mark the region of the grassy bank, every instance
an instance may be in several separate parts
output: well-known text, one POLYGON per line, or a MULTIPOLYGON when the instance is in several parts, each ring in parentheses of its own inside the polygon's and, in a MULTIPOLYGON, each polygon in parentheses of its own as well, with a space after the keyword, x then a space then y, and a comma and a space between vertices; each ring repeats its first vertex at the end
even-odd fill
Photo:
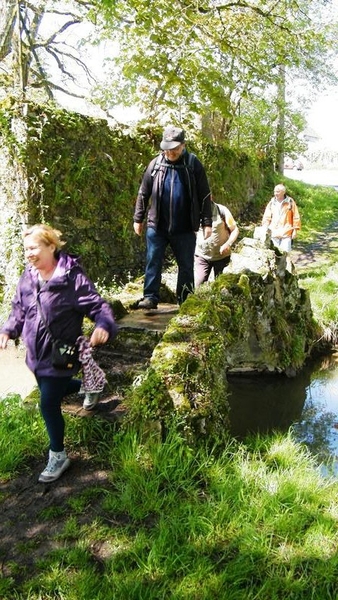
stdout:
POLYGON ((287 187, 290 194, 296 201, 299 206, 302 219, 302 228, 296 240, 295 249, 301 245, 305 251, 310 248, 309 257, 313 256, 318 258, 311 263, 309 259, 304 267, 299 269, 299 275, 300 285, 309 290, 314 317, 322 327, 328 340, 336 344, 338 337, 337 291, 338 273, 338 192, 330 187, 312 186, 293 180, 287 180, 287 187))
MULTIPOLYGON (((102 428, 98 444, 98 421, 68 418, 68 444, 73 453, 80 449, 93 455, 98 468, 108 468, 109 479, 104 486, 93 486, 70 496, 62 506, 55 502, 37 512, 37 523, 48 525, 46 539, 41 532, 20 545, 21 564, 10 564, 11 576, 0 577, 0 597, 4 600, 110 600, 157 600, 161 599, 204 600, 219 598, 230 600, 337 600, 338 483, 322 479, 309 455, 288 436, 257 437, 239 445, 231 439, 224 449, 190 448, 176 433, 171 433, 163 444, 154 438, 143 441, 130 432, 115 435, 111 424, 102 428), (33 553, 37 556, 33 568, 24 569, 24 557, 33 553)), ((16 400, 12 399, 15 416, 15 441, 13 437, 13 427, 1 404, 0 435, 1 443, 0 470, 3 477, 36 452, 36 437, 41 435, 39 414, 22 409, 16 400), (14 455, 20 445, 21 462, 14 455), (12 467, 8 457, 13 452, 12 467), (7 459, 2 450, 7 446, 7 459)))
MULTIPOLYGON (((84 472, 72 481, 72 470, 56 483, 45 487, 25 478, 17 487, 8 485, 19 475, 29 474, 41 467, 46 455, 47 439, 35 402, 26 407, 17 396, 0 403, 0 505, 2 514, 0 526, 0 600, 325 600, 337 600, 338 560, 338 480, 323 479, 309 453, 289 435, 254 436, 242 444, 230 439, 224 448, 191 448, 173 431, 163 443, 155 437, 146 440, 131 431, 117 432, 112 424, 95 419, 79 419, 66 415, 67 448, 75 464, 80 456, 84 472), (105 477, 86 484, 89 466, 105 477), (28 505, 34 518, 27 522, 25 514, 28 505)), ((324 188, 313 188, 290 179, 289 191, 300 207, 303 223, 298 244, 315 241, 337 217, 338 193, 324 188)), ((332 250, 324 262, 300 272, 301 285, 310 288, 314 315, 328 326, 337 320, 335 314, 335 254, 332 250)))

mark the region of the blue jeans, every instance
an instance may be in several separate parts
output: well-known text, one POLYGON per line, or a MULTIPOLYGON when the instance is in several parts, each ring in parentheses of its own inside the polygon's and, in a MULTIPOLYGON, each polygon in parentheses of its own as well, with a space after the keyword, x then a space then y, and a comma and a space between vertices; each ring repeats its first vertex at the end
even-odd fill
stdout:
POLYGON ((178 274, 176 291, 178 303, 181 304, 194 289, 194 254, 196 242, 196 236, 194 232, 190 232, 179 234, 171 234, 148 227, 146 232, 147 248, 147 261, 145 273, 144 290, 144 297, 158 302, 160 289, 162 268, 166 247, 170 245, 178 266, 178 274))
POLYGON ((64 397, 79 391, 81 384, 81 380, 73 379, 70 377, 58 377, 38 376, 36 377, 41 397, 40 410, 45 423, 50 442, 50 450, 57 452, 61 452, 64 448, 64 438, 65 424, 61 409, 61 403, 64 397))

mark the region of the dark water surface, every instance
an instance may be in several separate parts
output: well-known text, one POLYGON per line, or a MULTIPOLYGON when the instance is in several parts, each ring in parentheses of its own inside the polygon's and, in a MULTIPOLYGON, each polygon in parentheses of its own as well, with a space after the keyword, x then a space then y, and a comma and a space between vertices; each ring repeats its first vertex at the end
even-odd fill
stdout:
POLYGON ((318 462, 324 464, 323 472, 331 472, 338 477, 338 354, 334 354, 309 363, 295 378, 289 378, 283 375, 259 376, 228 376, 230 395, 229 399, 232 434, 240 439, 251 433, 266 433, 274 431, 287 432, 291 426, 295 439, 305 443, 313 454, 318 458, 318 462))

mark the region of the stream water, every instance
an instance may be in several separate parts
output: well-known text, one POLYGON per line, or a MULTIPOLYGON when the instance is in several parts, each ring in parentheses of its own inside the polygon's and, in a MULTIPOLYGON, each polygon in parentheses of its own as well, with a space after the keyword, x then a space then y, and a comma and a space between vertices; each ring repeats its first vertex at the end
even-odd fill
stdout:
POLYGON ((332 474, 338 477, 338 354, 333 354, 308 363, 296 377, 288 378, 283 375, 244 377, 228 377, 229 382, 232 434, 240 439, 251 433, 266 433, 274 431, 286 432, 292 427, 293 434, 295 439, 305 444, 316 457, 324 474, 332 474))

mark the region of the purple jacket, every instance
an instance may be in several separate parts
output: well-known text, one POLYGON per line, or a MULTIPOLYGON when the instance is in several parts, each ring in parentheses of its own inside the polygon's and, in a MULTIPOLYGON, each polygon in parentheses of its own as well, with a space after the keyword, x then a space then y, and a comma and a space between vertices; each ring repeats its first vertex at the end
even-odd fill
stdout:
POLYGON ((44 317, 55 339, 60 339, 66 342, 74 343, 82 333, 83 317, 88 316, 95 323, 96 327, 103 327, 109 334, 112 339, 117 333, 117 328, 112 311, 108 303, 104 301, 96 290, 93 284, 84 273, 77 258, 60 252, 57 267, 51 280, 45 283, 39 292, 38 273, 31 265, 27 266, 18 283, 15 296, 12 302, 12 309, 8 319, 1 329, 1 333, 7 333, 11 339, 16 339, 21 335, 27 349, 26 364, 35 375, 62 377, 75 374, 78 369, 63 371, 53 368, 51 360, 52 340, 43 323, 37 305, 38 294, 44 317))

